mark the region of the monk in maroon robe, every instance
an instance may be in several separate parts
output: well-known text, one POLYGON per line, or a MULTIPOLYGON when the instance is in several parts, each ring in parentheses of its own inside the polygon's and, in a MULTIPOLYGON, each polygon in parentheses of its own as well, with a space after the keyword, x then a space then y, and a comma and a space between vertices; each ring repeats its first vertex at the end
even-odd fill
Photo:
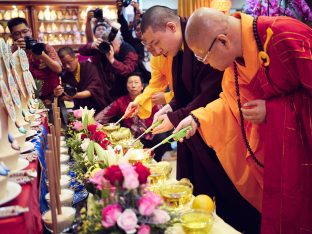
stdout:
POLYGON ((60 58, 65 69, 61 76, 63 85, 68 84, 77 89, 77 93, 73 96, 67 94, 63 87, 58 86, 54 92, 56 96, 63 95, 63 100, 74 100, 74 109, 87 106, 89 109, 93 108, 97 112, 101 111, 104 108, 110 103, 109 93, 99 75, 96 66, 91 63, 87 61, 79 63, 77 57, 72 49, 68 47, 62 47, 58 53, 60 58))
MULTIPOLYGON (((166 111, 160 118, 164 120, 162 125, 154 129, 156 134, 170 129, 177 125, 184 118, 189 115, 190 111, 216 99, 221 91, 220 85, 221 81, 222 73, 197 61, 193 53, 187 45, 185 41, 184 34, 186 23, 186 19, 178 16, 169 8, 158 6, 151 8, 144 13, 141 26, 143 35, 143 41, 147 47, 157 53, 161 53, 165 56, 173 56, 172 71, 172 76, 174 97, 170 103, 171 111, 166 111)), ((217 213, 227 222, 242 232, 255 234, 260 232, 260 216, 259 212, 241 197, 224 171, 213 149, 207 146, 198 133, 193 138, 182 143, 178 143, 177 154, 177 179, 185 178, 189 178, 194 186, 194 195, 205 194, 216 197, 217 205, 217 213), (240 211, 240 215, 236 214, 240 211)))
POLYGON ((222 92, 219 99, 203 108, 198 109, 192 112, 193 116, 189 116, 180 123, 176 130, 190 124, 194 128, 188 132, 188 137, 193 135, 199 124, 199 130, 206 143, 214 148, 221 163, 235 185, 243 196, 262 211, 262 233, 312 233, 312 130, 311 119, 312 101, 311 97, 312 91, 312 30, 306 25, 296 20, 285 17, 261 17, 254 19, 250 16, 239 14, 232 16, 227 16, 215 10, 207 8, 201 8, 192 15, 187 26, 186 33, 187 42, 200 61, 221 70, 225 70, 222 83, 222 92), (210 129, 223 130, 217 134, 210 129), (263 200, 259 200, 263 191, 263 200))

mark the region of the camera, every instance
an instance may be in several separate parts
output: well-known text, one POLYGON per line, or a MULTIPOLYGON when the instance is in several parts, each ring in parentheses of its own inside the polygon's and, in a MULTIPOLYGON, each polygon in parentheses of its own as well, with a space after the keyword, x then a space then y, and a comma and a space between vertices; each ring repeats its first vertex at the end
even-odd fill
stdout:
POLYGON ((103 10, 99 8, 95 8, 97 9, 93 10, 94 14, 94 18, 96 18, 98 22, 100 22, 104 21, 103 14, 103 10))
POLYGON ((45 44, 43 43, 38 43, 37 40, 36 40, 31 37, 28 36, 24 37, 24 38, 26 45, 26 49, 31 50, 34 54, 39 55, 41 55, 45 48, 45 44))
POLYGON ((77 89, 69 84, 65 84, 63 85, 64 91, 67 95, 72 97, 76 95, 77 91, 77 89))
POLYGON ((104 41, 100 43, 98 49, 99 47, 99 51, 103 54, 104 54, 110 51, 110 46, 112 41, 115 39, 118 32, 118 29, 114 27, 111 27, 110 31, 107 37, 106 37, 104 33, 104 36, 102 38, 104 41))
POLYGON ((126 7, 130 5, 131 1, 132 0, 123 0, 122 3, 123 7, 126 7))

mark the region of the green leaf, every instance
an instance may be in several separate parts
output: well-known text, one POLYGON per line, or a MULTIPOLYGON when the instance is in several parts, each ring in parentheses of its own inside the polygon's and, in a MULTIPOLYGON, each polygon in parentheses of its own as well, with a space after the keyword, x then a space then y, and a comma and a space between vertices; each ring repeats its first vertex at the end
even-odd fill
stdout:
POLYGON ((86 131, 88 124, 88 115, 89 114, 85 113, 82 118, 83 122, 83 127, 86 131))
POLYGON ((87 156, 89 161, 92 162, 93 162, 94 156, 94 142, 92 141, 91 140, 87 149, 87 156))

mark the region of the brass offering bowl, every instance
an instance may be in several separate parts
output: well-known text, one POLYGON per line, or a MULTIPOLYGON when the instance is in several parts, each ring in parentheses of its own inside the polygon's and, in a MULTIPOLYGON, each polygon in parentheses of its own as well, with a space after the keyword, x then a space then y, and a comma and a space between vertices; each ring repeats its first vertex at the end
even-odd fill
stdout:
POLYGON ((160 193, 164 200, 166 208, 171 209, 179 209, 191 201, 193 192, 193 186, 189 180, 187 179, 183 179, 179 181, 165 183, 165 184, 160 187, 160 193))
POLYGON ((118 131, 120 128, 120 124, 114 125, 114 123, 106 123, 108 124, 104 124, 102 128, 103 132, 108 135, 112 133, 113 132, 118 131))
POLYGON ((112 144, 119 144, 119 142, 131 139, 132 135, 130 129, 128 128, 121 127, 117 130, 112 132, 107 136, 109 137, 112 144))
POLYGON ((129 151, 127 153, 129 154, 129 158, 128 159, 129 163, 133 164, 133 165, 138 162, 141 162, 143 164, 147 164, 151 163, 152 160, 154 156, 154 153, 152 152, 148 152, 147 153, 148 149, 129 149, 129 151))
POLYGON ((150 170, 150 176, 148 177, 151 185, 154 185, 162 183, 169 179, 170 175, 172 171, 172 167, 170 163, 165 161, 160 161, 162 162, 152 163, 147 165, 147 166, 150 170))
POLYGON ((202 210, 190 210, 186 212, 181 214, 180 219, 182 226, 184 230, 187 234, 208 234, 210 231, 213 224, 214 217, 213 217, 212 213, 202 210))
POLYGON ((123 140, 117 143, 122 146, 124 154, 126 154, 129 149, 143 149, 144 146, 139 140, 137 141, 133 144, 133 138, 128 139, 124 140, 123 140))

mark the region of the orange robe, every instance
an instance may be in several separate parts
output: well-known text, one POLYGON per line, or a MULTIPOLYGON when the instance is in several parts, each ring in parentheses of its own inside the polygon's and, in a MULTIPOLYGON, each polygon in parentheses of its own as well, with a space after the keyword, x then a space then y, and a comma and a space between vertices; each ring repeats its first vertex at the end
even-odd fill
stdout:
POLYGON ((150 117, 152 110, 153 105, 151 100, 151 96, 155 93, 160 92, 164 92, 169 84, 169 86, 171 91, 166 93, 165 94, 166 103, 169 103, 174 96, 172 82, 172 64, 173 58, 169 56, 165 57, 161 55, 156 57, 152 56, 151 59, 151 79, 148 86, 144 89, 143 93, 138 96, 134 101, 134 102, 139 104, 139 108, 138 115, 141 119, 145 119, 150 117))
MULTIPOLYGON (((222 88, 223 92, 220 94, 220 98, 209 104, 204 108, 200 108, 192 112, 200 120, 200 127, 199 131, 207 144, 214 149, 223 167, 241 195, 247 200, 256 208, 261 212, 262 200, 262 193, 263 183, 260 169, 253 166, 253 162, 249 157, 247 150, 242 137, 237 104, 237 100, 235 88, 234 72, 232 67, 225 70, 222 82, 222 88), (256 169, 256 174, 250 169, 249 163, 256 169)), ((238 65, 240 76, 239 82, 241 94, 241 102, 244 103, 255 98, 252 93, 247 90, 247 86, 256 73, 260 65, 258 58, 258 52, 256 43, 253 36, 252 27, 253 17, 242 14, 242 29, 245 33, 242 35, 243 47, 243 55, 246 67, 238 65)), ((255 154, 263 162, 263 148, 261 142, 256 134, 258 126, 249 124, 246 128, 248 139, 253 134, 252 140, 250 143, 252 149, 258 148, 255 154)))

